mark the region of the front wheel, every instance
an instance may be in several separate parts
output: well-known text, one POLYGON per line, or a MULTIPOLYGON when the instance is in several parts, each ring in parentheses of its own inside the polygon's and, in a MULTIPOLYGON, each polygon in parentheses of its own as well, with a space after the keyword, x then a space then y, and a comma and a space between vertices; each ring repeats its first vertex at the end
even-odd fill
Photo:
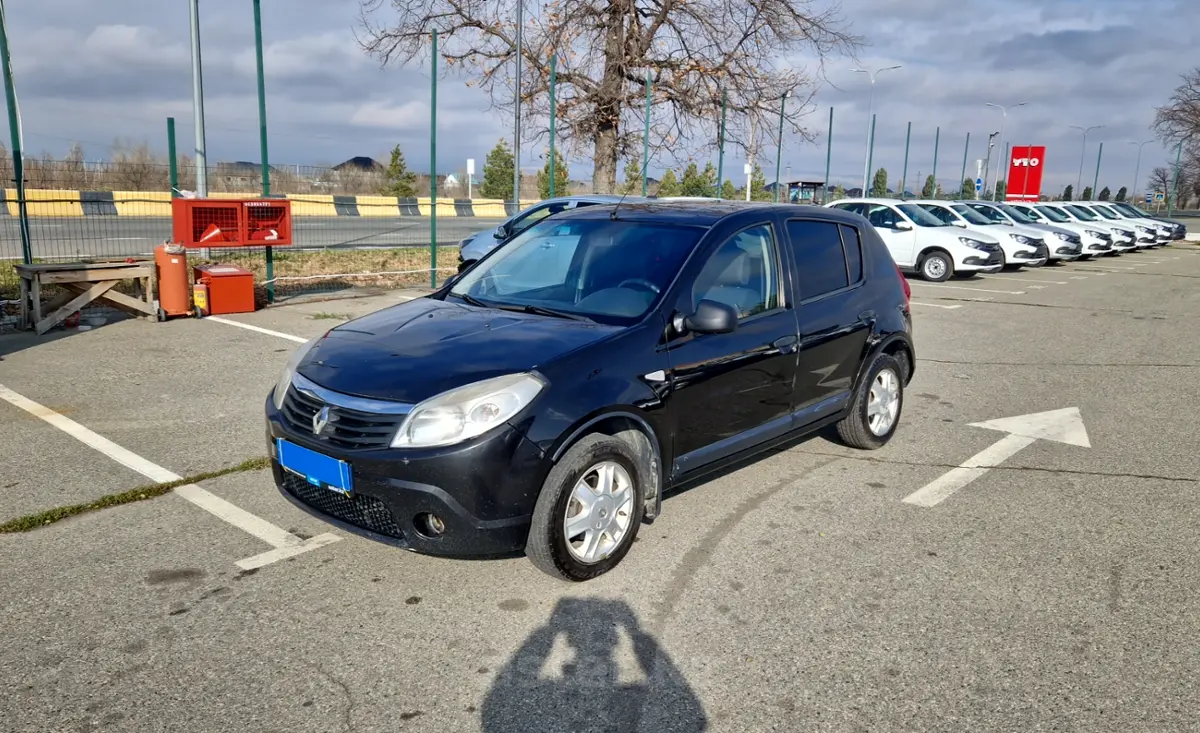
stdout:
POLYGON ((859 386, 848 414, 837 425, 838 436, 850 447, 869 450, 879 449, 888 443, 898 427, 903 405, 903 377, 904 371, 896 358, 887 354, 879 354, 870 365, 859 386))
POLYGON ((554 577, 577 582, 595 578, 614 568, 630 550, 642 521, 647 471, 634 448, 621 439, 601 434, 592 434, 585 437, 568 449, 547 476, 536 504, 526 545, 526 555, 536 567, 554 577))
POLYGON ((948 279, 953 272, 953 264, 948 255, 942 252, 935 251, 924 255, 919 265, 919 271, 923 279, 933 282, 942 282, 948 279))

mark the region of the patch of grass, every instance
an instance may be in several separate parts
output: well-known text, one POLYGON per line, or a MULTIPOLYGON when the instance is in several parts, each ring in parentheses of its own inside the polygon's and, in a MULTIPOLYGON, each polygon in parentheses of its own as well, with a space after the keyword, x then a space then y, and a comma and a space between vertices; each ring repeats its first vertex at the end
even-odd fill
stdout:
POLYGON ((235 466, 185 477, 175 481, 141 486, 122 492, 103 496, 91 502, 60 507, 12 519, 0 524, 0 533, 14 533, 31 531, 74 516, 107 508, 149 499, 165 494, 179 486, 195 483, 231 474, 262 469, 270 465, 268 458, 262 457, 245 461, 235 466))
POLYGON ((317 312, 309 316, 310 320, 348 320, 352 317, 347 314, 343 314, 327 312, 317 312))

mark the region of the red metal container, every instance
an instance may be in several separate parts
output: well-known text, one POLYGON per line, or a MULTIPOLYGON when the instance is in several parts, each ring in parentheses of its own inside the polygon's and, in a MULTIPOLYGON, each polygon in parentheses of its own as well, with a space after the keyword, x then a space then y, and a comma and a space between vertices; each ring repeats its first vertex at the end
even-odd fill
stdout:
POLYGON ((287 246, 292 244, 291 203, 288 199, 269 198, 247 199, 202 199, 176 198, 172 201, 173 240, 189 248, 220 248, 244 246, 287 246))
POLYGON ((251 312, 255 310, 254 276, 252 272, 239 267, 223 264, 209 264, 193 267, 193 280, 207 287, 207 315, 216 315, 251 312))
POLYGON ((154 257, 160 310, 168 317, 188 315, 192 314, 191 292, 187 268, 186 251, 181 245, 171 244, 161 244, 154 248, 154 257))

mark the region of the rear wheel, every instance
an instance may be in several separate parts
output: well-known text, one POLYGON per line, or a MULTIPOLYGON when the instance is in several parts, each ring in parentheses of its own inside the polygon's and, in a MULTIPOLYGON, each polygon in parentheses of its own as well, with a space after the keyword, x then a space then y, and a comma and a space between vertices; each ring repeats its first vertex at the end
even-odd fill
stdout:
POLYGON ((942 282, 948 279, 953 273, 953 264, 950 258, 945 252, 934 251, 924 254, 917 268, 924 280, 935 282, 942 282))
POLYGON ((887 444, 894 434, 899 423, 903 405, 904 379, 905 370, 896 358, 887 354, 880 354, 872 362, 859 386, 848 414, 837 426, 839 437, 848 445, 855 448, 870 450, 877 449, 887 444))
POLYGON ((607 572, 620 563, 633 544, 643 517, 645 489, 649 476, 643 460, 625 440, 601 434, 590 434, 567 450, 548 475, 536 504, 526 547, 526 555, 536 567, 552 576, 571 581, 589 580, 607 572))

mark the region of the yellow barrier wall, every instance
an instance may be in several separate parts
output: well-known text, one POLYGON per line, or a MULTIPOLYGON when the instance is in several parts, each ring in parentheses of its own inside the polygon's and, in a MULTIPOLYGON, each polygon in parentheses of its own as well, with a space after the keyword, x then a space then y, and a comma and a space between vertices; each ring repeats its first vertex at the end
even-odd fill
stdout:
POLYGON ((333 196, 316 194, 296 195, 289 194, 285 197, 291 201, 292 217, 309 216, 336 216, 336 210, 333 203, 333 196))
POLYGON ((172 217, 171 196, 169 192, 121 191, 113 191, 113 197, 114 203, 118 216, 151 217, 172 217))
MULTIPOLYGON (((30 216, 55 217, 70 217, 83 216, 83 211, 80 202, 80 191, 74 190, 26 189, 27 210, 30 216)), ((17 216, 16 189, 6 189, 6 203, 10 215, 17 216)))
POLYGON ((482 199, 472 201, 472 208, 476 217, 501 218, 507 218, 504 201, 500 200, 482 199))
MULTIPOLYGON (((453 198, 444 198, 440 197, 437 199, 438 215, 439 218, 456 216, 456 212, 453 198)), ((417 198, 418 209, 421 216, 431 216, 432 207, 430 198, 417 198)))
POLYGON ((399 199, 391 196, 367 195, 354 196, 360 217, 399 217, 399 199))

